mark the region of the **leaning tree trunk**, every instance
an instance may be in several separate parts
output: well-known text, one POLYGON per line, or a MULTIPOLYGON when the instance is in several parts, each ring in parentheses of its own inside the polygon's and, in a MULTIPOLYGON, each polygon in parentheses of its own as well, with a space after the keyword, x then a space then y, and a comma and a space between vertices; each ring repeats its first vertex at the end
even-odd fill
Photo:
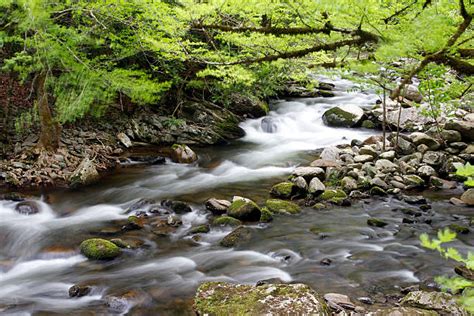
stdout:
POLYGON ((59 125, 53 118, 50 106, 49 107, 48 97, 46 89, 46 83, 47 73, 46 71, 42 71, 37 78, 36 81, 37 105, 38 109, 40 123, 40 127, 39 146, 48 151, 55 151, 59 148, 60 129, 59 125))

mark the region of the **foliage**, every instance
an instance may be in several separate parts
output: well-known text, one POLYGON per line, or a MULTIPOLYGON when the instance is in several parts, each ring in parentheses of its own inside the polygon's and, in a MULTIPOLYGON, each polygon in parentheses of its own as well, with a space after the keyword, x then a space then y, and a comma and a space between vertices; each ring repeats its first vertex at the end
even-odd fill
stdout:
POLYGON ((468 161, 465 165, 459 164, 455 164, 456 171, 456 175, 460 176, 468 179, 463 183, 468 187, 474 187, 474 166, 472 166, 468 161))
MULTIPOLYGON (((451 242, 456 239, 456 233, 453 232, 446 228, 446 229, 438 231, 437 238, 430 239, 427 234, 422 234, 420 238, 422 246, 429 249, 438 251, 441 255, 447 259, 451 259, 464 264, 466 268, 474 271, 474 252, 468 252, 467 256, 463 256, 456 248, 450 247, 444 247, 443 244, 451 242)), ((441 285, 443 289, 452 291, 452 292, 456 293, 463 292, 460 301, 468 312, 474 312, 474 281, 458 276, 449 278, 444 276, 440 276, 435 279, 437 283, 441 285)))

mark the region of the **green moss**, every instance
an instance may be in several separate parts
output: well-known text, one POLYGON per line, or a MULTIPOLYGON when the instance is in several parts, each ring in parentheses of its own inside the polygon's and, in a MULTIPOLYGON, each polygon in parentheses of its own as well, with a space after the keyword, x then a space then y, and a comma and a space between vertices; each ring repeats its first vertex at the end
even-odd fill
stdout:
POLYGON ((265 205, 271 213, 295 214, 300 213, 301 209, 297 204, 287 201, 276 199, 270 199, 266 201, 265 205))
POLYGON ((180 144, 174 144, 170 147, 174 150, 175 150, 182 147, 184 146, 180 144))
POLYGON ((371 196, 383 196, 387 195, 387 192, 381 188, 377 186, 375 186, 371 188, 369 192, 371 196))
POLYGON ((121 251, 119 247, 113 243, 109 241, 102 239, 96 238, 92 238, 94 239, 89 239, 82 242, 80 246, 81 253, 90 259, 97 260, 105 260, 112 259, 120 255, 121 251))
POLYGON ((233 202, 228 209, 227 214, 228 215, 237 219, 247 221, 258 221, 261 215, 261 211, 257 204, 250 200, 238 199, 233 202))
POLYGON ((239 226, 233 231, 227 235, 221 240, 220 245, 224 247, 233 247, 237 245, 239 243, 248 241, 251 237, 251 233, 249 229, 243 226, 239 226))
POLYGON ((260 108, 266 113, 264 114, 268 114, 269 110, 270 112, 269 105, 265 102, 262 101, 257 104, 261 107, 260 108))
POLYGON ((261 210, 261 213, 260 222, 265 222, 265 223, 269 222, 273 220, 273 214, 267 207, 263 207, 261 210))
POLYGON ((235 218, 228 216, 221 216, 216 218, 215 218, 213 222, 213 225, 220 226, 238 226, 242 224, 243 223, 239 220, 235 218))
POLYGON ((362 123, 362 127, 365 128, 369 129, 373 129, 375 128, 375 124, 372 121, 368 120, 364 120, 362 123))
POLYGON ((323 203, 316 203, 316 204, 311 207, 315 209, 317 210, 324 209, 326 208, 326 205, 323 203))
POLYGON ((270 193, 275 196, 277 197, 284 198, 291 198, 294 192, 295 188, 295 184, 291 182, 282 182, 273 186, 270 193))
POLYGON ((325 190, 320 196, 321 199, 326 201, 341 200, 346 199, 347 197, 347 195, 343 190, 339 189, 334 189, 332 190, 325 190))
POLYGON ((190 234, 199 234, 208 233, 210 230, 210 226, 208 224, 205 224, 201 225, 194 227, 190 230, 190 234))
POLYGON ((376 218, 370 218, 367 220, 367 224, 370 226, 379 227, 384 227, 389 224, 380 219, 376 218))

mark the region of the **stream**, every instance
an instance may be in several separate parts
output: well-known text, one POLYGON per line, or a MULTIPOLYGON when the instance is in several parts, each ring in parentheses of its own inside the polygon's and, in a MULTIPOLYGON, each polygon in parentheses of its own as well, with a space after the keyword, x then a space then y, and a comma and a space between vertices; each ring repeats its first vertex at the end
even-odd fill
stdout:
MULTIPOLYGON (((191 165, 175 164, 169 161, 164 165, 126 168, 106 178, 99 184, 72 191, 57 191, 38 197, 41 209, 39 214, 27 216, 17 213, 14 209, 17 202, 0 201, 0 315, 102 315, 106 314, 159 315, 175 315, 190 314, 191 298, 202 281, 218 280, 253 284, 260 280, 278 277, 286 282, 300 282, 308 284, 320 293, 336 292, 348 295, 355 301, 359 297, 379 298, 399 291, 399 287, 421 282, 429 283, 433 276, 451 273, 453 266, 435 253, 419 247, 419 233, 426 232, 431 234, 453 222, 468 221, 468 210, 448 204, 446 196, 429 194, 431 208, 425 216, 431 221, 411 224, 402 223, 403 214, 392 210, 398 207, 414 207, 391 197, 356 202, 350 207, 335 206, 324 211, 305 207, 300 215, 276 216, 272 223, 252 225, 252 240, 233 249, 219 247, 219 241, 232 230, 228 227, 214 227, 197 242, 187 235, 191 227, 208 222, 212 215, 205 210, 204 202, 211 197, 231 200, 234 195, 249 197, 260 203, 267 199, 270 186, 288 177, 295 166, 305 165, 314 160, 314 151, 324 147, 349 142, 353 139, 364 139, 374 134, 372 130, 335 128, 324 126, 321 117, 325 110, 339 104, 354 104, 363 107, 372 106, 378 98, 375 94, 353 91, 351 81, 336 79, 336 97, 274 101, 268 117, 248 120, 240 124, 246 133, 245 137, 226 146, 196 149, 200 161, 191 165), (160 237, 137 230, 128 232, 122 238, 137 243, 138 248, 125 250, 122 256, 110 262, 91 262, 79 253, 78 246, 84 239, 96 237, 112 238, 114 225, 128 218, 127 208, 142 197, 155 200, 174 199, 188 202, 193 208, 192 212, 182 215, 183 224, 169 237, 160 237), (78 282, 93 285, 92 292, 80 298, 69 298, 68 289, 78 282), (380 229, 367 226, 367 219, 373 216, 386 220, 390 224, 380 229), (321 265, 323 259, 332 261, 330 265, 321 265), (313 234, 314 228, 323 233, 313 234)), ((468 237, 461 236, 454 245, 462 250, 474 244, 468 237)))

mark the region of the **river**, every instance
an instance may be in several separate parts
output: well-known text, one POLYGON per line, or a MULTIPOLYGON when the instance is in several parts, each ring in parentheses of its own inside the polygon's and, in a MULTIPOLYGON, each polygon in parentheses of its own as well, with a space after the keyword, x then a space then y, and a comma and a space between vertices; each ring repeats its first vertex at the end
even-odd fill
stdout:
MULTIPOLYGON (((244 121, 241 126, 247 132, 245 137, 227 146, 197 149, 200 159, 193 165, 175 164, 169 161, 164 165, 124 169, 104 179, 100 184, 72 191, 58 191, 39 197, 41 210, 39 214, 27 216, 15 213, 15 201, 0 201, 0 315, 102 315, 106 314, 161 315, 178 315, 190 313, 191 298, 200 282, 208 280, 225 280, 234 282, 251 283, 270 278, 279 278, 287 282, 304 282, 321 293, 340 292, 354 298, 368 296, 381 303, 384 295, 398 292, 398 287, 420 282, 440 274, 452 272, 452 265, 435 254, 420 247, 418 237, 421 232, 433 233, 452 222, 468 219, 467 210, 447 203, 435 194, 430 195, 432 208, 424 215, 431 223, 421 222, 409 225, 402 223, 403 215, 392 209, 408 206, 392 197, 356 202, 350 207, 335 207, 325 210, 305 208, 300 215, 276 217, 272 223, 251 225, 253 232, 251 241, 233 249, 220 248, 219 242, 232 228, 214 228, 195 242, 187 233, 191 227, 208 221, 210 217, 202 202, 211 197, 230 199, 235 195, 249 197, 260 203, 266 199, 271 185, 287 177, 295 166, 309 163, 315 156, 314 151, 323 147, 366 138, 375 132, 362 129, 337 129, 324 126, 321 117, 324 111, 337 104, 373 105, 377 99, 375 94, 353 90, 351 81, 337 79, 336 96, 329 98, 313 98, 273 102, 268 117, 244 121), (79 253, 78 246, 84 239, 100 236, 111 238, 118 223, 127 218, 126 209, 140 198, 184 200, 191 204, 193 211, 182 216, 183 225, 169 237, 161 237, 138 230, 127 232, 122 238, 135 242, 140 247, 128 250, 118 259, 101 263, 89 261, 79 253), (80 298, 69 298, 68 289, 77 282, 93 285, 92 293, 80 298), (385 220, 390 224, 383 228, 368 227, 366 221, 371 215, 385 220), (331 265, 321 265, 323 258, 332 260, 331 265), (315 227, 323 234, 311 233, 315 227), (267 127, 266 132, 262 128, 263 118, 267 127)), ((454 244, 463 250, 472 245, 473 241, 461 238, 454 244)))

